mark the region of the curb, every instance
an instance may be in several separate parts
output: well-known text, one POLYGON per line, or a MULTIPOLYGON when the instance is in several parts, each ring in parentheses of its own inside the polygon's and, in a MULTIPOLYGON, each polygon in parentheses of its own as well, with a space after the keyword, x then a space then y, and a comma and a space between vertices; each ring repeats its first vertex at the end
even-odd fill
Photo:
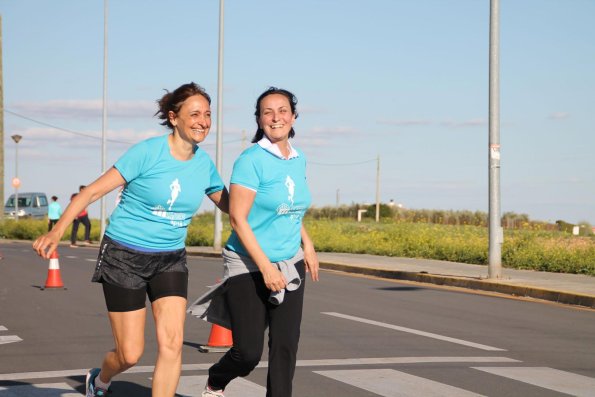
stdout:
POLYGON ((425 283, 501 293, 516 296, 528 297, 560 303, 587 307, 595 309, 595 296, 586 295, 562 291, 544 289, 530 286, 510 284, 503 282, 497 282, 476 278, 460 277, 444 275, 439 275, 422 272, 416 272, 382 269, 348 265, 344 264, 327 262, 320 262, 320 267, 324 269, 379 277, 383 278, 404 280, 425 283))
MULTIPOLYGON (((417 272, 383 269, 350 265, 333 262, 320 261, 320 268, 324 269, 371 276, 389 279, 397 279, 422 283, 457 287, 505 294, 515 296, 527 297, 564 304, 573 305, 595 309, 595 296, 541 288, 524 285, 506 283, 477 278, 434 274, 423 272, 417 272)), ((187 255, 214 258, 221 258, 221 252, 214 250, 203 250, 199 251, 187 250, 187 255)), ((80 247, 99 247, 98 243, 80 247)), ((60 242, 60 245, 66 245, 70 242, 60 242)))
MULTIPOLYGON (((477 278, 433 274, 424 272, 417 272, 383 269, 369 267, 355 266, 334 262, 320 261, 320 269, 372 276, 389 279, 397 279, 422 283, 456 287, 477 290, 500 293, 515 296, 527 297, 564 304, 580 306, 595 309, 595 296, 581 294, 564 291, 551 290, 524 285, 511 284, 504 282, 500 282, 477 278)), ((218 251, 193 251, 188 250, 187 255, 215 258, 220 258, 222 254, 218 251)))

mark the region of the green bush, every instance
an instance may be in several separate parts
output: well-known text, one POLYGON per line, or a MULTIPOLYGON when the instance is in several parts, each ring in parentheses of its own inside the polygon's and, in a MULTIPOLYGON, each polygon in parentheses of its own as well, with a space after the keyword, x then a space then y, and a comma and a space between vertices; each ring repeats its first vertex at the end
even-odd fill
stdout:
MULTIPOLYGON (((488 264, 488 229, 484 227, 462 225, 458 226, 399 222, 381 222, 363 221, 359 223, 352 220, 314 220, 306 217, 305 223, 309 233, 319 251, 375 254, 380 255, 432 259, 483 265, 488 264)), ((591 237, 578 237, 555 231, 539 230, 505 230, 505 239, 502 249, 502 261, 504 266, 513 268, 595 275, 595 239, 591 237)))
MULTIPOLYGON (((5 238, 13 239, 34 240, 48 231, 48 223, 47 219, 34 219, 22 218, 17 221, 13 219, 5 219, 0 222, 0 237, 5 238)), ((95 219, 91 219, 91 228, 90 239, 98 242, 101 230, 100 221, 95 219)), ((82 241, 84 238, 84 226, 80 224, 77 233, 77 241, 82 241)), ((69 226, 63 236, 61 241, 66 241, 70 240, 72 226, 69 226)))
MULTIPOLYGON (((188 232, 186 240, 186 244, 189 246, 213 246, 214 242, 214 213, 204 213, 193 217, 193 218, 188 228, 188 232)), ((222 222, 223 226, 222 235, 222 245, 225 244, 231 233, 231 229, 229 223, 229 219, 226 214, 222 214, 222 222)))
MULTIPOLYGON (((447 225, 431 223, 421 223, 383 218, 377 223, 366 217, 360 223, 350 217, 331 219, 321 217, 319 212, 314 216, 306 215, 304 222, 318 252, 364 253, 388 256, 432 259, 483 265, 488 264, 488 230, 485 226, 463 225, 447 225)), ((502 248, 502 262, 505 267, 546 271, 595 275, 595 236, 574 236, 568 233, 544 228, 535 223, 534 228, 505 229, 505 236, 502 248)), ((4 238, 33 240, 47 231, 47 221, 22 219, 18 221, 6 220, 0 222, 0 236, 4 238)), ((212 212, 194 216, 189 226, 186 244, 190 246, 213 246, 214 218, 212 212)), ((226 242, 231 232, 228 217, 223 215, 222 245, 226 242)), ((99 221, 92 220, 92 239, 97 241, 99 237, 99 221)), ((479 221, 480 214, 469 212, 467 220, 475 222, 479 221)), ((62 240, 70 239, 69 229, 62 240)), ((83 231, 79 227, 79 240, 83 231)))

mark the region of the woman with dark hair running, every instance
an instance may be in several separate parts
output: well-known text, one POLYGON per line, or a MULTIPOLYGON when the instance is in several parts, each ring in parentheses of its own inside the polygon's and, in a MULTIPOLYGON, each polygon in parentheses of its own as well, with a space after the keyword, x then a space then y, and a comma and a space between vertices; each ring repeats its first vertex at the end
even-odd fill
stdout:
POLYGON ((306 160, 302 151, 293 147, 288 140, 296 135, 293 126, 298 114, 296 110, 297 98, 287 90, 272 87, 260 95, 256 103, 255 115, 258 128, 253 140, 254 145, 243 152, 235 162, 230 183, 230 220, 233 231, 223 251, 225 279, 218 288, 204 295, 189 309, 192 313, 210 321, 219 316, 220 325, 231 327, 234 346, 215 364, 209 369, 209 376, 202 397, 222 397, 226 386, 235 378, 247 376, 259 362, 263 351, 265 329, 269 329, 269 347, 267 389, 266 397, 291 397, 298 347, 304 294, 305 272, 310 272, 312 281, 317 281, 319 265, 314 246, 302 223, 302 219, 312 200, 306 182, 306 160), (220 319, 221 307, 227 311, 228 319, 220 319))
POLYGON ((102 242, 92 281, 102 283, 109 318, 116 348, 105 354, 101 368, 90 369, 86 379, 86 397, 106 396, 113 377, 135 365, 144 351, 144 333, 146 318, 145 298, 149 295, 156 329, 158 352, 152 380, 152 397, 171 397, 175 394, 181 370, 183 335, 187 297, 188 275, 185 245, 188 225, 206 194, 223 212, 228 212, 228 193, 211 159, 198 146, 208 135, 211 124, 210 96, 196 83, 189 83, 165 94, 158 102, 157 117, 172 131, 168 134, 148 139, 133 146, 105 173, 75 196, 52 231, 36 240, 33 246, 40 256, 47 259, 56 248, 67 227, 86 206, 123 185, 120 200, 112 214, 102 242))

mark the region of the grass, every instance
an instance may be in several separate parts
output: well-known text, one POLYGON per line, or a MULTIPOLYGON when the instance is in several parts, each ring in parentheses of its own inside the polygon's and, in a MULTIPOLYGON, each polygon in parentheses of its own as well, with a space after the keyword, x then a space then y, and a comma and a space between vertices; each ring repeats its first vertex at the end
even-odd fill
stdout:
MULTIPOLYGON (((316 219, 306 216, 305 224, 318 252, 362 253, 388 256, 432 259, 484 265, 488 263, 488 229, 482 226, 460 225, 445 225, 391 221, 374 222, 370 219, 359 223, 350 219, 316 219)), ((505 229, 505 236, 502 248, 502 262, 505 267, 580 274, 595 276, 595 236, 573 236, 565 232, 541 230, 513 230, 505 229)), ((5 220, 0 222, 0 236, 7 238, 32 240, 47 231, 47 222, 42 220, 5 220)), ((189 226, 186 243, 190 246, 213 246, 213 230, 214 218, 212 214, 202 214, 195 217, 189 226)), ((222 242, 226 241, 231 231, 227 219, 224 215, 223 223, 222 242)), ((99 240, 99 221, 92 220, 92 240, 99 240)), ((71 232, 67 232, 62 240, 67 240, 71 232)), ((79 227, 79 240, 82 240, 82 231, 79 227)))

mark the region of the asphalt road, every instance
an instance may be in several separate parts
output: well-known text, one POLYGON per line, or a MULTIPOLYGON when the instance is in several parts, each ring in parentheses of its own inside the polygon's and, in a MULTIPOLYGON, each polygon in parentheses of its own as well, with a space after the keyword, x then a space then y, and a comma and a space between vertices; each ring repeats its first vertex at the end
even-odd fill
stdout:
MULTIPOLYGON (((294 397, 336 396, 359 397, 366 396, 508 396, 595 396, 595 311, 560 305, 464 292, 438 287, 361 277, 324 271, 319 283, 307 282, 306 298, 298 365, 294 382, 294 397)), ((39 259, 26 243, 0 244, 4 259, 0 260, 0 397, 73 397, 82 394, 86 368, 99 365, 103 353, 113 345, 100 286, 89 282, 98 250, 91 248, 60 248, 59 266, 66 290, 42 290, 48 271, 48 261, 39 259)), ((180 396, 199 396, 205 380, 208 367, 220 357, 221 353, 201 353, 195 348, 207 341, 211 325, 188 316, 186 330, 182 376, 178 392, 180 396)), ((149 318, 145 354, 135 369, 119 376, 113 383, 114 396, 150 396, 150 378, 156 350, 152 322, 149 318)), ((190 257, 190 300, 203 293, 221 274, 221 260, 190 257)), ((261 364, 249 377, 231 382, 226 396, 263 396, 266 383, 266 351, 261 364)))

